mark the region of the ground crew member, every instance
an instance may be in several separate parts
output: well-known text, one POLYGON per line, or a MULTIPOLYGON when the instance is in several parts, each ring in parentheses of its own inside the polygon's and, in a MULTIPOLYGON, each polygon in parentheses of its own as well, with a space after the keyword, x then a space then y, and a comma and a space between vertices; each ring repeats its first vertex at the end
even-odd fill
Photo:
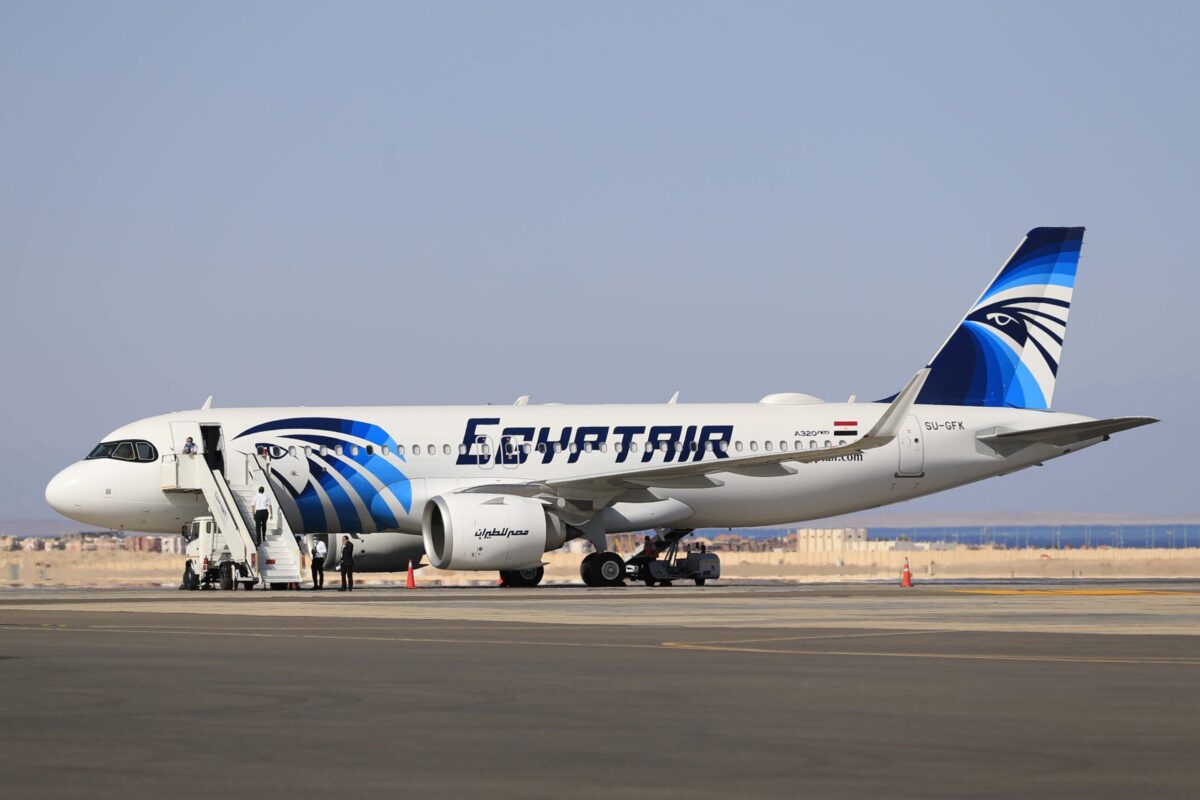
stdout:
POLYGON ((265 494, 265 488, 260 486, 258 492, 254 497, 253 502, 255 529, 255 534, 257 538, 259 547, 265 543, 266 527, 269 516, 270 506, 269 500, 265 494))
POLYGON ((354 557, 352 540, 347 536, 343 544, 341 552, 341 587, 338 591, 352 591, 353 587, 353 575, 354 557))
POLYGON ((312 563, 311 567, 313 584, 312 589, 319 590, 323 588, 324 578, 324 563, 327 553, 327 547, 324 541, 318 538, 314 540, 312 551, 312 563))
POLYGON ((647 558, 649 560, 655 560, 658 555, 658 548, 649 536, 644 536, 643 553, 647 558))

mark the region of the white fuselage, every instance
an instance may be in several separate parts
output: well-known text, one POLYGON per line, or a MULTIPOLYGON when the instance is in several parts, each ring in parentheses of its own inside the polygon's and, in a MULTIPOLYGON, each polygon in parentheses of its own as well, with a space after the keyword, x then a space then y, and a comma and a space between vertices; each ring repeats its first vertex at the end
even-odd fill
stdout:
MULTIPOLYGON (((558 405, 213 409, 174 413, 141 420, 116 430, 104 441, 147 441, 156 448, 155 460, 88 459, 71 465, 52 480, 45 495, 58 512, 89 524, 128 531, 171 532, 208 509, 201 495, 162 491, 161 457, 182 452, 186 435, 193 435, 202 453, 179 458, 204 458, 218 451, 231 480, 246 467, 246 455, 267 449, 282 508, 296 533, 420 533, 423 507, 432 496, 489 483, 514 484, 611 473, 688 460, 716 460, 723 448, 732 458, 758 452, 837 446, 871 427, 887 406, 873 403, 802 403, 562 406, 558 405)), ((888 445, 840 459, 750 468, 636 490, 608 499, 601 518, 608 533, 667 526, 695 528, 775 525, 808 520, 895 503, 1031 466, 1069 451, 1036 444, 1002 456, 975 437, 998 430, 1025 430, 1088 420, 1076 415, 1022 409, 917 405, 906 419, 903 433, 888 445)))

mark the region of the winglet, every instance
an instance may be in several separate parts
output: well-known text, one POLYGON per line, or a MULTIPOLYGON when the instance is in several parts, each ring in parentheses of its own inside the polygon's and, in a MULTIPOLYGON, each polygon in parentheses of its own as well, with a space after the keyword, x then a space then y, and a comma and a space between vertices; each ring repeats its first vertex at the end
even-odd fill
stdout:
POLYGON ((681 391, 677 390, 668 401, 668 404, 673 405, 677 404, 681 391))
POLYGON ((213 395, 209 395, 202 406, 200 410, 207 410, 211 408, 213 400, 213 395))
POLYGON ((904 420, 909 414, 931 371, 928 366, 916 373, 901 392, 893 400, 876 423, 863 438, 863 441, 874 439, 881 439, 883 444, 896 437, 899 433, 904 420))

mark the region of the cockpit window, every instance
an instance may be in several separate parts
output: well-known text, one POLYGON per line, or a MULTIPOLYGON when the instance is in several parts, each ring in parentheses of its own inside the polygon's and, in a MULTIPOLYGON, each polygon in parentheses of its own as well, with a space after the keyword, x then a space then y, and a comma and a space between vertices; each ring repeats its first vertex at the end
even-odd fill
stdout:
POLYGON ((158 451, 151 442, 138 440, 140 441, 124 441, 104 442, 96 446, 87 457, 88 460, 111 458, 128 461, 149 462, 158 461, 158 451))
POLYGON ((89 459, 110 458, 117 445, 117 442, 105 442, 97 445, 87 457, 89 459))

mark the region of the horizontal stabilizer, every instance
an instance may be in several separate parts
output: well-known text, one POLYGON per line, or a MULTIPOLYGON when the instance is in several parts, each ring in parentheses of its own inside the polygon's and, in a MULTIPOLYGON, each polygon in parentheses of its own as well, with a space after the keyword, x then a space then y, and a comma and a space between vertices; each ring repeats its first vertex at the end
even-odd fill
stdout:
POLYGON ((989 444, 1012 443, 1042 443, 1060 447, 1064 447, 1099 438, 1105 438, 1115 433, 1158 422, 1159 420, 1149 417, 1119 417, 1036 429, 1006 432, 979 436, 979 440, 989 444))

